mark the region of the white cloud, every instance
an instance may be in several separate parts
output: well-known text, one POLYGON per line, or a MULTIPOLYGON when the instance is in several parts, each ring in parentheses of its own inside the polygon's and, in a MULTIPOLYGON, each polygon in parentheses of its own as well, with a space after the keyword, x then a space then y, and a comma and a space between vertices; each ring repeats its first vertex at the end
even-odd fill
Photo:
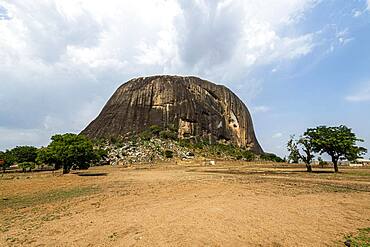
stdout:
POLYGON ((271 110, 270 107, 262 105, 260 106, 252 106, 251 109, 252 113, 262 113, 269 112, 271 110))
POLYGON ((364 13, 362 11, 358 10, 353 10, 352 13, 353 17, 355 17, 355 18, 360 16, 364 13))
POLYGON ((276 132, 278 133, 273 134, 272 138, 277 139, 281 138, 282 136, 283 138, 283 134, 280 132, 276 132))
POLYGON ((352 102, 361 102, 370 101, 370 83, 367 84, 369 85, 365 85, 355 93, 347 96, 348 97, 345 97, 346 100, 352 102))
MULTIPOLYGON (((316 44, 315 33, 301 33, 298 26, 306 11, 310 10, 319 1, 311 0, 269 0, 233 1, 193 0, 109 0, 104 2, 95 0, 31 1, 14 0, 2 1, 0 11, 0 105, 0 126, 14 135, 13 129, 29 129, 43 131, 78 131, 98 113, 105 101, 119 84, 133 77, 151 74, 194 74, 219 83, 223 83, 246 92, 244 96, 253 97, 261 90, 262 80, 249 77, 253 72, 266 65, 275 66, 282 62, 293 61, 312 52, 316 44)), ((261 108, 256 111, 267 111, 261 108)))
POLYGON ((340 45, 345 45, 354 39, 350 37, 349 38, 349 33, 348 29, 343 29, 345 30, 340 30, 342 31, 337 32, 336 36, 338 41, 340 45))
POLYGON ((367 0, 367 8, 370 12, 370 0, 367 0))
POLYGON ((24 129, 4 128, 0 127, 0 133, 1 139, 0 146, 0 150, 4 150, 11 147, 19 146, 24 145, 45 146, 49 143, 50 137, 53 133, 46 131, 38 129, 24 129))

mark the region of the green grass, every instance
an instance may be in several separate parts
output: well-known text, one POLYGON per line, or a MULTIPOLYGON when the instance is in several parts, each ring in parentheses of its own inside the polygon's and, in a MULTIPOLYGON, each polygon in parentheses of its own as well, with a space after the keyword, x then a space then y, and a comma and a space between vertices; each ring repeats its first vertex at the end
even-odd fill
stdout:
POLYGON ((349 244, 349 246, 354 247, 369 247, 370 245, 370 227, 366 228, 359 229, 358 233, 354 235, 349 235, 345 236, 345 243, 349 244))
POLYGON ((73 198, 87 195, 95 193, 99 191, 99 188, 95 186, 91 186, 89 187, 77 187, 69 189, 62 189, 54 190, 46 192, 41 192, 23 196, 16 196, 8 198, 3 198, 0 204, 0 209, 8 208, 17 209, 36 206, 48 203, 51 203, 65 200, 73 198))

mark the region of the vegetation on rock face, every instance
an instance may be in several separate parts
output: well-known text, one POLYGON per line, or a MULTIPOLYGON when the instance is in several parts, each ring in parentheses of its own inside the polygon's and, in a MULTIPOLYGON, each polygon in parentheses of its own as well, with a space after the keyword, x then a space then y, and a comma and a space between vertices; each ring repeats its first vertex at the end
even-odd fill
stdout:
MULTIPOLYGON (((151 162, 154 160, 161 160, 174 157, 183 158, 192 158, 196 155, 201 157, 233 159, 237 160, 252 161, 261 158, 250 151, 231 144, 223 143, 211 143, 206 139, 191 136, 185 139, 179 139, 175 127, 171 125, 164 127, 153 125, 139 134, 126 137, 118 138, 114 139, 114 144, 111 139, 105 140, 98 140, 99 146, 104 147, 109 153, 109 158, 113 164, 117 163, 119 160, 124 163, 143 162, 151 162)), ((263 156, 263 160, 266 160, 276 162, 284 161, 275 155, 269 154, 263 156)))

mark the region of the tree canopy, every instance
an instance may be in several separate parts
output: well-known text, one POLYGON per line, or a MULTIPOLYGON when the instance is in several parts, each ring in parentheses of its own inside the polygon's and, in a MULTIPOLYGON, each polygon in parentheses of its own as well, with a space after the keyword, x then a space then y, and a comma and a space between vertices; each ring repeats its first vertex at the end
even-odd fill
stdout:
POLYGON ((311 139, 312 147, 313 151, 321 154, 326 153, 330 156, 334 165, 335 172, 338 172, 338 161, 341 160, 346 159, 351 161, 361 157, 361 155, 365 154, 367 150, 364 148, 356 145, 357 142, 362 142, 363 140, 357 138, 350 128, 343 125, 339 125, 341 126, 335 127, 320 126, 315 128, 310 128, 303 134, 311 139))
POLYGON ((51 137, 52 142, 45 148, 40 149, 38 156, 38 161, 47 163, 55 165, 56 169, 63 167, 63 173, 68 173, 73 166, 75 166, 80 169, 86 169, 90 166, 90 162, 97 160, 99 158, 93 147, 93 143, 84 136, 68 133, 62 135, 58 134, 51 137))
POLYGON ((28 162, 35 162, 37 157, 37 148, 32 146, 17 146, 10 151, 15 158, 15 162, 19 163, 28 162))
POLYGON ((16 160, 14 156, 9 149, 4 152, 0 151, 0 160, 2 160, 2 162, 1 166, 4 172, 9 166, 10 166, 15 163, 15 159, 16 160))

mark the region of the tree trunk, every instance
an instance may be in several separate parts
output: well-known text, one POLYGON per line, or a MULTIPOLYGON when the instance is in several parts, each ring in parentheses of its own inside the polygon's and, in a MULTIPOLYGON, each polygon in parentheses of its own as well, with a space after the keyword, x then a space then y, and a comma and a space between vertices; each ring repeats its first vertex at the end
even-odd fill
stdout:
POLYGON ((312 172, 312 166, 311 165, 307 165, 306 163, 307 172, 312 172))
POLYGON ((334 170, 336 174, 339 170, 338 169, 338 158, 334 156, 332 156, 332 161, 334 166, 334 170))
POLYGON ((332 163, 334 164, 334 169, 335 173, 339 172, 338 166, 338 162, 336 161, 332 163))
POLYGON ((70 171, 69 166, 65 165, 63 167, 63 174, 68 174, 70 171))

